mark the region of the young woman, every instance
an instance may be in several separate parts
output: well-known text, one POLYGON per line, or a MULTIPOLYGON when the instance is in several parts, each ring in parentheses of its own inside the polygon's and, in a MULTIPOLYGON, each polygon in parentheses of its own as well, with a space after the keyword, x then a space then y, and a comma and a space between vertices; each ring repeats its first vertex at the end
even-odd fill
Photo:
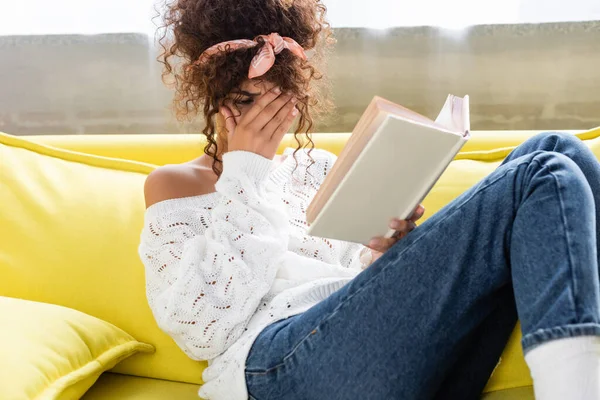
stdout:
POLYGON ((173 74, 180 114, 195 116, 199 109, 207 124, 203 132, 208 141, 204 154, 186 164, 161 167, 148 177, 145 193, 148 208, 139 253, 146 267, 148 300, 158 323, 192 359, 210 361, 200 393, 202 398, 224 400, 469 399, 478 399, 517 321, 521 320, 524 349, 538 399, 600 400, 600 301, 598 267, 600 187, 600 165, 592 153, 576 138, 556 133, 537 136, 516 149, 497 170, 414 230, 423 209, 419 207, 412 221, 391 220, 390 226, 400 232, 395 239, 376 238, 367 246, 306 236, 305 210, 336 159, 323 150, 287 149, 281 157, 275 155, 283 136, 297 119, 296 136, 309 132, 315 112, 326 109, 313 82, 320 77, 316 64, 328 43, 329 29, 324 18, 325 8, 319 0, 175 0, 167 6, 164 61, 167 74, 173 74))

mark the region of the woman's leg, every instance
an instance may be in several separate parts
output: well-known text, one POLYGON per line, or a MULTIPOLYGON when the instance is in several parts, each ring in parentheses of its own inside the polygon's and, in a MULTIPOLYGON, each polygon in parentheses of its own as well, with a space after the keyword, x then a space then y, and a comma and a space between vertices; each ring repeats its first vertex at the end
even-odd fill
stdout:
MULTIPOLYGON (((513 328, 510 322, 517 320, 516 308, 510 305, 510 300, 502 302, 503 306, 498 308, 474 331, 469 335, 469 343, 465 347, 461 356, 444 381, 436 400, 472 398, 467 395, 473 392, 473 382, 481 382, 487 379, 492 368, 497 364, 499 355, 503 350, 513 328)), ((596 157, 582 141, 573 135, 559 132, 545 132, 532 137, 517 148, 504 160, 505 164, 534 152, 545 151, 560 153, 570 158, 582 171, 592 191, 594 197, 596 210, 596 233, 600 227, 600 165, 596 157)), ((512 287, 507 287, 503 296, 513 297, 512 287)), ((597 235, 597 249, 600 249, 600 235, 597 235)))
MULTIPOLYGON (((594 197, 596 209, 596 226, 600 228, 600 165, 597 158, 585 144, 585 143, 573 135, 567 133, 555 132, 547 132, 536 135, 515 149, 505 160, 504 164, 529 153, 537 151, 547 151, 560 153, 571 159, 580 169, 584 175, 592 191, 594 197)), ((600 249, 600 235, 597 235, 597 248, 600 249)))
MULTIPOLYGON (((306 312, 267 327, 256 341, 248 358, 246 376, 250 394, 258 400, 347 399, 359 396, 366 399, 429 399, 444 396, 440 391, 445 378, 460 360, 473 335, 496 312, 514 307, 513 297, 506 294, 514 291, 523 330, 525 351, 538 344, 563 337, 600 334, 598 267, 596 248, 596 213, 593 195, 586 177, 574 161, 556 152, 535 151, 511 160, 424 223, 346 286, 306 312)), ((480 393, 493 366, 472 383, 473 393, 480 393)), ((506 325, 496 327, 507 335, 515 321, 506 317, 506 325)), ((497 346, 495 358, 499 356, 502 347, 497 346)), ((476 398, 467 393, 462 399, 476 398)))

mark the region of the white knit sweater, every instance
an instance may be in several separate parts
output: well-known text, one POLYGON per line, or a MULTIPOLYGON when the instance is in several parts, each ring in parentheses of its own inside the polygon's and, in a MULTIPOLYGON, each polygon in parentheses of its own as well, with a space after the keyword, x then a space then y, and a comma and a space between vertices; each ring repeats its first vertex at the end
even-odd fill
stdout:
POLYGON ((216 185, 216 193, 164 201, 148 207, 139 252, 146 269, 146 284, 148 301, 160 328, 170 335, 188 356, 196 360, 209 360, 209 366, 203 373, 204 384, 199 393, 202 398, 218 400, 244 400, 248 398, 244 372, 247 355, 256 337, 270 323, 303 312, 343 286, 361 271, 359 253, 364 247, 359 245, 307 236, 306 209, 335 160, 334 154, 314 149, 311 154, 315 162, 307 171, 311 161, 306 151, 299 151, 294 158, 292 149, 286 149, 287 158, 279 165, 268 159, 252 153, 239 151, 223 154, 223 172, 216 185))

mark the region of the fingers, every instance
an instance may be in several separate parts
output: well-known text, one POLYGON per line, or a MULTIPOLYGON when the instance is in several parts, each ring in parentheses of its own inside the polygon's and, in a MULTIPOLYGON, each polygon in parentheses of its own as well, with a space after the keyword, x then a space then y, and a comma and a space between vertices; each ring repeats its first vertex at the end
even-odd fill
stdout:
POLYGON ((413 230, 416 226, 415 222, 421 218, 424 214, 425 210, 423 206, 419 205, 408 220, 402 220, 395 218, 390 221, 389 227, 397 231, 404 232, 409 232, 413 230))
POLYGON ((374 238, 369 242, 368 247, 376 251, 383 253, 387 251, 390 248, 396 243, 397 239, 393 238, 375 237, 377 238, 374 238))
MULTIPOLYGON (((247 122, 248 125, 255 123, 257 118, 269 105, 280 97, 281 93, 281 89, 279 87, 275 87, 261 95, 254 103, 252 107, 248 111, 244 117, 244 122, 247 122)), ((261 126, 257 128, 256 126, 253 128, 261 129, 265 126, 268 121, 261 126)))
POLYGON ((292 100, 296 101, 291 94, 281 94, 278 98, 273 101, 259 113, 252 122, 249 122, 249 128, 256 131, 261 131, 270 137, 277 126, 279 126, 284 120, 287 114, 280 114, 280 111, 286 107, 292 100), (273 123, 270 128, 266 127, 273 123))
POLYGON ((395 218, 390 221, 389 227, 396 231, 392 237, 396 240, 402 239, 409 233, 416 228, 416 223, 411 220, 401 220, 395 218))
POLYGON ((416 225, 414 221, 410 220, 402 220, 395 218, 390 221, 389 227, 394 230, 400 232, 409 232, 416 228, 416 225))
POLYGON ((298 113, 298 109, 295 106, 297 99, 293 98, 286 103, 263 129, 264 134, 273 141, 277 141, 277 139, 281 139, 288 131, 298 113))
POLYGON ((415 222, 423 216, 425 210, 423 206, 419 205, 409 220, 402 220, 395 218, 390 221, 389 227, 397 232, 391 238, 378 237, 374 238, 369 242, 368 247, 372 249, 383 253, 393 246, 397 241, 405 236, 417 227, 415 222))
POLYGON ((415 222, 421 218, 424 215, 425 209, 422 205, 419 205, 415 210, 412 216, 410 217, 409 221, 415 222))
POLYGON ((230 139, 234 132, 236 127, 236 122, 232 112, 227 106, 223 106, 220 108, 220 112, 224 118, 225 122, 225 126, 228 134, 228 139, 230 139))
POLYGON ((389 226, 390 228, 395 230, 396 231, 403 231, 407 230, 408 226, 408 221, 394 218, 390 222, 389 226))

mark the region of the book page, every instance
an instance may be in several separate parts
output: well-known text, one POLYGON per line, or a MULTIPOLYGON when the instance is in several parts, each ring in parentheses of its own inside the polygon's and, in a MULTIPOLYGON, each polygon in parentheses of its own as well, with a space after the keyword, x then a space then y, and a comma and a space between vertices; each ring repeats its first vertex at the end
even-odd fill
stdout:
POLYGON ((391 115, 405 119, 405 120, 441 129, 447 129, 449 128, 431 119, 405 107, 379 97, 374 97, 379 109, 391 115))
POLYGON ((443 107, 435 121, 437 123, 443 126, 447 129, 454 132, 460 132, 464 137, 468 137, 470 133, 469 100, 468 96, 462 98, 449 94, 443 107))

